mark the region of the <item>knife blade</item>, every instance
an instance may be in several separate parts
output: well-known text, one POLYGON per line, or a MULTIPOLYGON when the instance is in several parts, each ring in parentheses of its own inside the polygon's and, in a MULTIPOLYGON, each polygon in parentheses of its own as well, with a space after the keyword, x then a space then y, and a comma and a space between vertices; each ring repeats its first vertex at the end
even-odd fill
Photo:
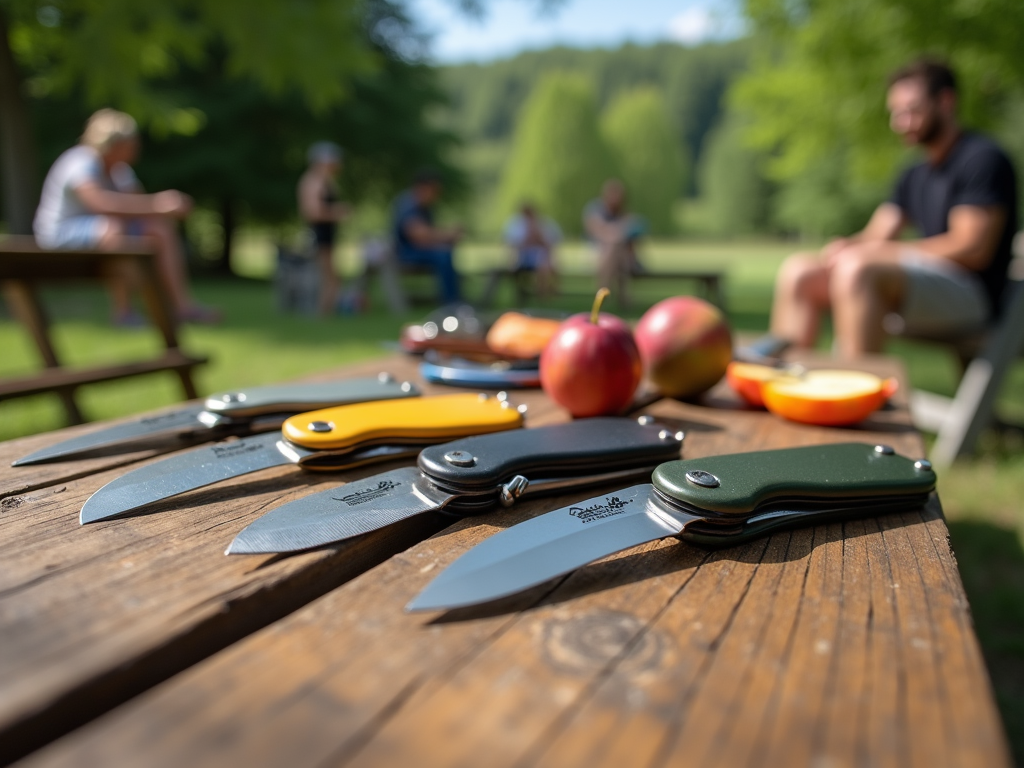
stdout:
POLYGON ((891 448, 852 443, 755 452, 670 462, 658 466, 650 482, 555 510, 501 531, 469 550, 442 572, 406 607, 410 611, 451 609, 486 602, 520 592, 611 554, 672 535, 705 546, 731 546, 761 536, 777 528, 810 525, 851 516, 908 510, 921 505, 935 486, 935 475, 928 463, 896 455, 891 448))
POLYGON ((243 529, 229 545, 226 554, 261 554, 296 551, 339 541, 373 531, 417 514, 443 510, 458 515, 473 515, 512 504, 522 496, 647 477, 656 464, 679 455, 683 434, 668 431, 645 416, 638 420, 611 417, 590 419, 512 432, 468 438, 426 448, 419 455, 416 467, 385 473, 299 499, 272 510, 243 529))
POLYGON ((246 437, 174 455, 130 471, 103 486, 88 498, 79 515, 82 525, 113 517, 170 497, 234 477, 275 466, 295 464, 310 470, 341 470, 398 457, 415 455, 422 446, 459 436, 512 429, 521 426, 523 415, 505 400, 472 394, 459 394, 401 400, 365 402, 314 411, 287 418, 279 432, 246 437))
POLYGON ((410 382, 398 382, 386 372, 374 378, 362 378, 331 382, 302 383, 257 387, 211 395, 201 404, 187 406, 169 412, 98 430, 48 446, 13 462, 15 467, 66 459, 99 449, 131 444, 146 439, 175 436, 204 442, 221 439, 233 435, 251 434, 278 429, 287 417, 301 412, 366 401, 415 397, 421 393, 410 382))

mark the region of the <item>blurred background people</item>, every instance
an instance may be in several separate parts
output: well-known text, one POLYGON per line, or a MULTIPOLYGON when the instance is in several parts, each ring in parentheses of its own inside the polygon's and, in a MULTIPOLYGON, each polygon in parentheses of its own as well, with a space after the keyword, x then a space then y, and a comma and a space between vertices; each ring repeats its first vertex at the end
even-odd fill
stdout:
POLYGON ((602 186, 600 197, 588 203, 583 212, 584 231, 588 239, 595 244, 598 254, 597 276, 599 286, 607 286, 624 306, 627 302, 628 275, 641 270, 636 250, 638 241, 644 231, 643 220, 628 211, 625 186, 619 179, 608 179, 602 186))
MULTIPOLYGON (((220 311, 196 303, 190 292, 185 257, 175 221, 187 217, 194 204, 189 196, 174 189, 146 195, 131 167, 138 157, 140 146, 137 124, 130 115, 110 109, 100 109, 89 118, 79 144, 60 155, 46 176, 33 226, 37 241, 43 248, 112 250, 133 245, 130 238, 143 238, 145 247, 153 249, 157 257, 157 269, 179 320, 186 322, 215 323, 221 319, 220 311)), ((118 279, 111 284, 115 324, 138 325, 142 321, 131 309, 128 283, 118 279)))
POLYGON ((962 129, 957 119, 957 84, 953 72, 943 63, 921 59, 897 71, 890 77, 887 99, 891 128, 909 145, 922 147, 925 160, 903 171, 889 200, 878 206, 863 231, 831 242, 818 253, 796 254, 785 261, 777 278, 771 322, 772 336, 806 348, 816 342, 821 315, 831 309, 839 354, 848 358, 882 351, 887 314, 896 313, 907 330, 944 337, 980 329, 996 316, 1007 281, 1017 220, 1016 174, 1006 154, 988 138, 962 129), (914 239, 899 240, 901 233, 912 225, 918 234, 914 239))
POLYGON ((513 249, 513 270, 518 271, 532 271, 536 273, 537 293, 542 297, 550 296, 554 292, 556 276, 553 257, 555 247, 562 239, 561 230, 552 219, 540 215, 532 203, 526 202, 521 205, 519 212, 508 221, 504 230, 504 240, 513 249))
POLYGON ((337 179, 342 167, 343 154, 340 146, 328 141, 313 143, 307 153, 309 165, 299 182, 297 191, 300 216, 307 225, 315 248, 320 276, 320 289, 318 301, 318 310, 321 315, 329 315, 334 312, 338 301, 341 284, 333 265, 333 254, 337 236, 338 225, 350 215, 350 207, 340 201, 337 179))
POLYGON ((396 257, 399 263, 431 266, 438 280, 441 301, 446 304, 460 301, 459 276, 454 267, 453 256, 454 247, 463 235, 461 227, 442 228, 435 224, 435 208, 442 191, 442 181, 440 175, 432 169, 424 169, 416 174, 412 186, 398 197, 393 206, 393 231, 396 257))

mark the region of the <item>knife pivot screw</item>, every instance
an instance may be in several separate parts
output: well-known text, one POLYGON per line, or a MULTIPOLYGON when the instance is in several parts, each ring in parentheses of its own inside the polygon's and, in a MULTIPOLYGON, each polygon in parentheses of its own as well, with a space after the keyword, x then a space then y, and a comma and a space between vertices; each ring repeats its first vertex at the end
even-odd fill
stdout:
POLYGON ((720 481, 716 476, 708 472, 699 469, 687 471, 685 475, 687 481, 695 485, 706 488, 715 488, 720 486, 720 481))
POLYGON ((407 393, 412 390, 412 384, 408 381, 404 381, 400 386, 401 391, 407 393))
POLYGON ((674 435, 675 440, 678 442, 683 442, 685 438, 685 432, 681 431, 677 431, 674 435))
POLYGON ((895 454, 895 450, 891 446, 880 444, 874 447, 875 452, 880 455, 890 456, 895 454))
POLYGON ((511 507, 520 496, 525 492, 529 485, 528 479, 521 475, 516 475, 506 484, 501 487, 500 492, 500 504, 506 508, 511 507))
POLYGON ((914 466, 918 471, 932 471, 932 464, 929 460, 925 459, 922 459, 915 461, 914 466))
POLYGON ((456 467, 472 467, 477 461, 476 457, 466 451, 458 450, 448 452, 444 456, 444 460, 456 467))
POLYGON ((654 423, 655 419, 649 415, 643 415, 637 418, 637 423, 642 426, 648 426, 654 423))
POLYGON ((395 381, 394 377, 390 373, 386 372, 382 372, 378 374, 378 381, 383 384, 391 383, 395 381))
POLYGON ((226 403, 234 403, 246 401, 246 397, 244 393, 227 393, 222 396, 222 401, 226 403))
POLYGON ((334 427, 330 422, 322 421, 312 421, 308 426, 309 430, 315 433, 324 433, 332 431, 334 427))

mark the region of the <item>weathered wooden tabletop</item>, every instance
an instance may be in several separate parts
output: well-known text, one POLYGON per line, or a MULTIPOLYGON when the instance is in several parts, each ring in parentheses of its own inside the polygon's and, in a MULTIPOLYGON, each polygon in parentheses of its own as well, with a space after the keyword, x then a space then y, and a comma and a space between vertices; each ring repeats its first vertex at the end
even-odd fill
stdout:
MULTIPOLYGON (((149 513, 80 527, 77 514, 89 494, 130 467, 181 447, 172 441, 134 453, 12 469, 9 461, 89 426, 0 444, 0 761, 35 766, 606 766, 1009 766, 1008 751, 937 498, 919 511, 786 532, 714 554, 671 539, 629 550, 497 604, 433 615, 407 615, 402 608, 442 568, 488 534, 595 492, 522 502, 512 509, 454 523, 439 516, 423 516, 343 545, 286 557, 225 557, 223 548, 249 521, 286 500, 395 466, 381 465, 334 476, 308 475, 290 467, 268 470, 174 498, 149 513)), ((644 409, 686 435, 686 457, 840 441, 886 442, 908 456, 922 456, 922 441, 910 426, 904 396, 857 429, 805 428, 742 407, 721 385, 699 406, 664 400, 644 409)), ((400 377, 417 379, 412 360, 396 357, 332 372, 344 378, 387 370, 400 377)), ((529 427, 567 418, 537 391, 514 394, 529 405, 529 427)), ((895 363, 879 359, 870 366, 879 373, 897 373, 895 363)))

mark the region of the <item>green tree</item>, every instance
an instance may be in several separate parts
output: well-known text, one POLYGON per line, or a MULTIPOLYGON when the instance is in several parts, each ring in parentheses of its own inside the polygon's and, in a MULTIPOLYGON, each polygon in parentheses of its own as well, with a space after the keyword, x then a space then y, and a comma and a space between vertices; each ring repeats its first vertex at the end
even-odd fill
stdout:
POLYGON ((628 191, 631 209, 646 218, 653 234, 666 235, 673 231, 672 207, 687 186, 688 164, 681 151, 676 131, 671 124, 662 92, 651 86, 625 91, 613 100, 602 117, 601 132, 611 151, 616 168, 628 191))
POLYGON ((499 195, 498 214, 505 217, 523 200, 533 201, 543 213, 552 217, 569 234, 578 234, 581 230, 582 207, 598 193, 601 182, 613 174, 614 164, 599 131, 596 101, 590 81, 585 76, 563 73, 550 73, 538 82, 522 110, 514 135, 512 147, 503 173, 499 195))
MULTIPOLYGON (((792 201, 823 202, 814 190, 833 190, 832 200, 849 213, 860 206, 856 198, 870 185, 884 186, 907 159, 899 141, 888 131, 884 100, 887 73, 923 53, 946 57, 958 72, 961 82, 961 113, 966 124, 982 129, 998 129, 1015 95, 1024 90, 1024 58, 1020 54, 1019 30, 1024 28, 1024 4, 1017 0, 979 0, 967 3, 930 3, 917 0, 821 0, 813 3, 784 0, 747 0, 746 7, 758 44, 750 69, 738 80, 731 95, 734 104, 750 116, 748 140, 773 155, 767 170, 784 187, 783 196, 792 201), (789 185, 801 186, 804 192, 788 192, 789 185)), ((839 222, 848 214, 838 209, 821 215, 839 222)), ((824 225, 806 229, 826 230, 824 225)))
POLYGON ((735 115, 727 115, 723 122, 713 130, 708 139, 698 167, 699 201, 701 228, 711 234, 731 236, 763 232, 769 228, 772 188, 759 169, 764 160, 762 155, 744 144, 742 135, 743 125, 735 115))
POLYGON ((253 82, 272 96, 295 92, 314 110, 323 110, 347 96, 352 76, 373 70, 380 62, 363 30, 363 5, 357 0, 298 0, 284 3, 271 0, 220 0, 211 3, 194 0, 66 0, 44 5, 33 0, 0 0, 0 160, 2 164, 4 217, 12 231, 29 231, 37 193, 37 168, 26 95, 81 93, 89 108, 108 104, 126 110, 160 133, 195 133, 205 118, 194 106, 152 84, 174 76, 184 66, 201 70, 212 55, 221 54, 226 77, 253 82))

